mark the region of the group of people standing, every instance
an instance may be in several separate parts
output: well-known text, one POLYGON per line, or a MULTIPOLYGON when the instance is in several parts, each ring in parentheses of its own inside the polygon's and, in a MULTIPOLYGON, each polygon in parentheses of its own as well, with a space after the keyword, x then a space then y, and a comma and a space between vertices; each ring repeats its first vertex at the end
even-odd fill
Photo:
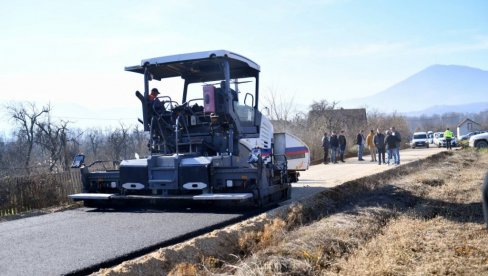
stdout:
POLYGON ((327 164, 329 161, 329 150, 330 152, 330 163, 338 163, 338 158, 340 162, 344 162, 344 156, 346 148, 346 138, 343 129, 338 136, 334 130, 329 138, 328 133, 324 133, 322 140, 322 146, 324 149, 324 164, 327 164))
MULTIPOLYGON (((378 128, 375 134, 374 130, 370 130, 370 132, 365 139, 364 134, 364 130, 362 130, 357 134, 356 143, 358 147, 358 161, 364 161, 363 156, 364 147, 368 146, 371 156, 370 162, 378 162, 379 165, 384 164, 390 164, 392 160, 394 165, 400 165, 400 152, 399 154, 401 139, 401 134, 393 127, 392 127, 384 133, 378 128), (387 156, 387 160, 385 160, 385 155, 387 156)), ((339 161, 344 162, 344 156, 346 148, 346 138, 343 129, 338 136, 334 130, 329 138, 327 131, 322 138, 322 146, 324 150, 323 164, 329 164, 329 152, 330 154, 330 163, 336 163, 339 156, 339 161)))

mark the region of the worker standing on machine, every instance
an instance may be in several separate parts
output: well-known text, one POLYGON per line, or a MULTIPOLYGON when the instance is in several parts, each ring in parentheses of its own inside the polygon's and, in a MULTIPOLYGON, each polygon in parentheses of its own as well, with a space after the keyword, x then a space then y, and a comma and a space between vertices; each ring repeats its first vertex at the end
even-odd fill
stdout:
POLYGON ((164 112, 163 102, 160 101, 158 97, 159 93, 160 94, 157 88, 153 88, 150 93, 149 96, 149 104, 152 112, 159 115, 163 110, 164 112))

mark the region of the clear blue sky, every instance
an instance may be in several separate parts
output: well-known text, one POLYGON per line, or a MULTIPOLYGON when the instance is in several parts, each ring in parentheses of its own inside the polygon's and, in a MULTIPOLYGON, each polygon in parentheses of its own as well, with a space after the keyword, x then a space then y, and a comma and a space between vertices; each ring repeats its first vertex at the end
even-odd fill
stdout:
POLYGON ((0 1, 0 101, 3 105, 22 100, 34 101, 40 106, 49 102, 53 107, 53 115, 68 118, 80 126, 117 124, 120 117, 126 122, 139 115, 140 107, 132 92, 143 89, 141 75, 124 72, 124 66, 139 64, 141 59, 172 54, 219 49, 227 49, 249 57, 261 65, 261 90, 264 95, 272 90, 295 101, 298 109, 305 108, 315 100, 338 101, 375 94, 433 64, 457 64, 488 70, 488 1, 460 1, 448 0, 412 1, 392 0, 241 1, 185 0, 181 1, 19 1, 0 1), (100 112, 108 101, 115 110, 100 112))

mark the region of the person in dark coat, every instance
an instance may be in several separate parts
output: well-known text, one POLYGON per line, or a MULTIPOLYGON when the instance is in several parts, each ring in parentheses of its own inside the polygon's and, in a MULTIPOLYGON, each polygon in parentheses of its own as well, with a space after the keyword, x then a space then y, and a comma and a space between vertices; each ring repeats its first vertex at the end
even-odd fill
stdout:
POLYGON ((345 131, 343 130, 341 130, 341 134, 338 136, 339 146, 339 150, 340 160, 341 162, 345 162, 344 157, 345 152, 346 148, 346 143, 345 131))
POLYGON ((329 141, 330 151, 330 158, 332 163, 336 164, 337 162, 337 150, 339 146, 338 138, 336 133, 337 132, 333 131, 329 141))
POLYGON ((324 151, 323 162, 325 164, 329 163, 328 162, 328 155, 330 146, 328 145, 330 144, 328 134, 329 133, 325 132, 323 137, 322 138, 322 146, 324 151))
POLYGON ((385 159, 385 136, 378 127, 376 134, 373 139, 373 141, 378 153, 378 164, 381 165, 383 159, 383 164, 386 164, 385 159))
POLYGON ((393 152, 393 156, 395 164, 398 165, 400 164, 400 155, 401 139, 401 135, 398 130, 395 129, 395 127, 390 127, 391 135, 392 135, 396 137, 396 145, 393 152))
POLYGON ((358 146, 358 161, 364 161, 363 156, 364 147, 365 143, 364 130, 360 130, 360 131, 357 135, 356 143, 358 146))
POLYGON ((395 160, 394 163, 395 165, 399 165, 396 163, 397 158, 396 157, 396 150, 397 146, 398 138, 395 134, 394 136, 391 131, 388 131, 385 139, 385 143, 387 147, 388 151, 388 159, 387 163, 389 166, 390 162, 391 157, 392 158, 395 160))

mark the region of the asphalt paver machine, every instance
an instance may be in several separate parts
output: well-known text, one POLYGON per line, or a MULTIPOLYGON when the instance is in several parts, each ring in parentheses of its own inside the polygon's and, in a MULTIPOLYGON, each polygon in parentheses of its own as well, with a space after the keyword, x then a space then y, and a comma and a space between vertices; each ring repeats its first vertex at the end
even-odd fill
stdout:
POLYGON ((310 161, 309 148, 299 139, 291 134, 274 133, 271 121, 259 111, 259 80, 260 66, 251 60, 240 55, 226 50, 217 50, 144 59, 140 65, 125 67, 126 71, 142 74, 144 81, 144 93, 137 91, 136 95, 142 105, 142 117, 140 121, 149 135, 148 144, 150 155, 145 158, 121 161, 118 170, 93 171, 89 165, 84 165, 84 155, 76 156, 72 166, 81 168, 83 192, 69 196, 75 200, 83 200, 86 206, 106 206, 118 201, 127 201, 131 199, 213 201, 227 201, 231 204, 245 202, 260 206, 289 199, 291 194, 291 183, 298 181, 299 171, 308 169, 310 161), (176 86, 171 82, 176 79, 180 84, 178 100, 170 95, 176 86), (150 96, 152 87, 158 87, 161 92, 155 99, 150 96))

